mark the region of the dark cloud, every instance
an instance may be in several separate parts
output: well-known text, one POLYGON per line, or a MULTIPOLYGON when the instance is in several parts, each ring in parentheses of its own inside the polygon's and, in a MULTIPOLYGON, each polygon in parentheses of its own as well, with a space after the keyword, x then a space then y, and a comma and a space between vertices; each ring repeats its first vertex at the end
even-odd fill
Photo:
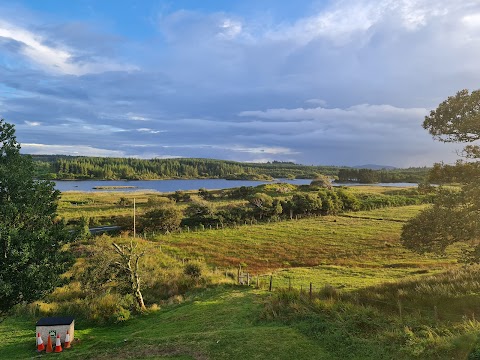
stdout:
POLYGON ((97 24, 60 21, 43 26, 36 22, 13 25, 0 16, 0 115, 16 124, 19 139, 30 152, 55 152, 144 157, 193 156, 230 159, 243 161, 290 160, 308 164, 347 164, 378 163, 404 166, 429 164, 441 160, 453 161, 455 146, 434 143, 421 126, 423 116, 445 98, 461 88, 476 88, 480 80, 480 66, 477 60, 480 54, 480 5, 475 2, 451 3, 447 1, 403 0, 398 2, 361 0, 337 2, 306 17, 275 24, 242 18, 236 14, 181 11, 159 17, 157 32, 145 40, 134 40, 108 33, 97 24))

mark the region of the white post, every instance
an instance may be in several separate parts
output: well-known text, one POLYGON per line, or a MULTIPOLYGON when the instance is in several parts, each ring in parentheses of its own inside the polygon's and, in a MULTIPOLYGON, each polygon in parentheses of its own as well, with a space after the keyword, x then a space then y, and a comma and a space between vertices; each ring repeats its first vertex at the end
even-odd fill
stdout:
POLYGON ((136 235, 136 221, 135 217, 136 209, 135 197, 133 200, 133 236, 135 239, 136 235))

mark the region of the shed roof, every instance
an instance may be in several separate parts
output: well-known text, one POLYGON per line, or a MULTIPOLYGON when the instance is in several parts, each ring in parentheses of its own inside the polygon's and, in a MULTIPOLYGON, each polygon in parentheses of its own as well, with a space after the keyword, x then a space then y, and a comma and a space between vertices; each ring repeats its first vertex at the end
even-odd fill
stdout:
POLYGON ((74 321, 74 317, 47 317, 45 318, 41 318, 36 324, 36 326, 45 326, 64 325, 69 325, 74 321))

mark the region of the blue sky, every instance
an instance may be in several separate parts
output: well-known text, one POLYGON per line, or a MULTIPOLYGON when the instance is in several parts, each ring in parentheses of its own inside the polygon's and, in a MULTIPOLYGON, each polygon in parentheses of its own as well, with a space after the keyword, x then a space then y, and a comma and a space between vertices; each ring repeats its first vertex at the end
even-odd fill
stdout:
POLYGON ((424 116, 448 96, 463 88, 477 89, 480 81, 480 1, 389 0, 295 1, 264 0, 196 1, 31 0, 0 3, 0 116, 16 125, 18 139, 25 153, 139 157, 143 158, 202 157, 258 162, 281 160, 309 164, 357 165, 371 163, 399 166, 424 166, 439 161, 454 162, 458 145, 435 143, 421 126, 424 116))

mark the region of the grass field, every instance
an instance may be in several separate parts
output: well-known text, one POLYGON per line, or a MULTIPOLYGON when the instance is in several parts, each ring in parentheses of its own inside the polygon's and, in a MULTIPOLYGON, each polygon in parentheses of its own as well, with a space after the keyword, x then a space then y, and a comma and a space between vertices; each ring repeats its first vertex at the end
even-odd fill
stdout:
MULTIPOLYGON (((154 240, 161 243, 163 248, 174 253, 179 257, 203 257, 208 263, 221 267, 230 267, 242 264, 249 271, 255 274, 282 268, 309 267, 323 265, 330 265, 377 269, 399 268, 408 269, 442 269, 454 263, 453 258, 432 258, 418 255, 402 247, 399 240, 402 223, 395 221, 335 216, 327 216, 265 224, 242 226, 236 229, 208 230, 200 232, 164 235, 159 236, 154 240)), ((395 218, 403 216, 403 207, 383 209, 383 216, 395 218)), ((411 215, 421 210, 423 206, 409 206, 407 212, 411 215)), ((364 218, 369 212, 363 212, 364 218)))
MULTIPOLYGON (((129 321, 125 324, 100 327, 78 326, 75 334, 80 340, 72 349, 51 357, 70 359, 249 359, 291 359, 294 353, 296 359, 332 359, 320 344, 315 342, 299 331, 284 324, 275 324, 259 320, 263 306, 264 292, 235 288, 218 288, 204 291, 200 295, 185 303, 167 308, 129 321)), ((0 346, 1 359, 27 359, 35 357, 34 320, 25 318, 11 318, 0 325, 0 336, 3 340, 0 346)), ((43 353, 40 358, 46 357, 43 353)))
MULTIPOLYGON (((438 293, 445 293, 441 309, 447 314, 449 304, 457 292, 456 288, 445 284, 448 276, 440 279, 438 285, 421 279, 458 267, 455 259, 456 247, 446 256, 421 256, 403 248, 400 242, 400 234, 403 223, 423 209, 423 205, 355 212, 337 216, 317 217, 221 229, 160 235, 144 242, 177 259, 204 259, 211 268, 232 269, 241 264, 244 271, 260 276, 261 289, 224 285, 219 285, 187 294, 184 303, 163 306, 159 309, 121 323, 102 326, 88 323, 79 318, 75 335, 79 340, 72 349, 55 356, 67 359, 331 359, 408 359, 412 358, 451 359, 451 354, 467 354, 475 345, 473 334, 480 326, 469 317, 463 320, 461 313, 456 314, 455 323, 436 323, 433 303, 427 302, 438 293), (344 300, 310 300, 286 293, 286 298, 276 299, 276 292, 270 293, 264 289, 272 273, 274 290, 289 287, 306 290, 311 282, 315 293, 321 293, 325 285, 332 285, 346 296, 344 300), (428 307, 428 327, 424 327, 422 313, 408 313, 408 317, 398 319, 397 298, 401 290, 408 307, 415 307, 416 293, 422 293, 422 300, 428 307), (465 333, 468 341, 461 348, 463 352, 434 352, 432 356, 422 357, 428 347, 437 344, 439 349, 447 348, 456 341, 462 341, 465 333), (357 293, 370 305, 380 300, 388 301, 389 311, 371 310, 355 302, 357 293), (359 331, 376 331, 365 337, 359 331), (393 321, 392 327, 385 325, 393 321)), ((26 359, 45 356, 35 354, 34 316, 21 312, 0 323, 0 359, 26 359)), ((70 193, 62 198, 62 213, 76 217, 80 208, 88 215, 103 210, 107 213, 132 211, 114 204, 120 199, 110 193, 90 195, 70 193)), ((472 304, 478 289, 470 286, 476 281, 473 274, 460 279, 465 293, 453 303, 462 303, 470 311, 477 310, 472 304)), ((150 194, 142 198, 136 193, 140 209, 150 194)), ((155 266, 153 257, 147 266, 155 266)))

